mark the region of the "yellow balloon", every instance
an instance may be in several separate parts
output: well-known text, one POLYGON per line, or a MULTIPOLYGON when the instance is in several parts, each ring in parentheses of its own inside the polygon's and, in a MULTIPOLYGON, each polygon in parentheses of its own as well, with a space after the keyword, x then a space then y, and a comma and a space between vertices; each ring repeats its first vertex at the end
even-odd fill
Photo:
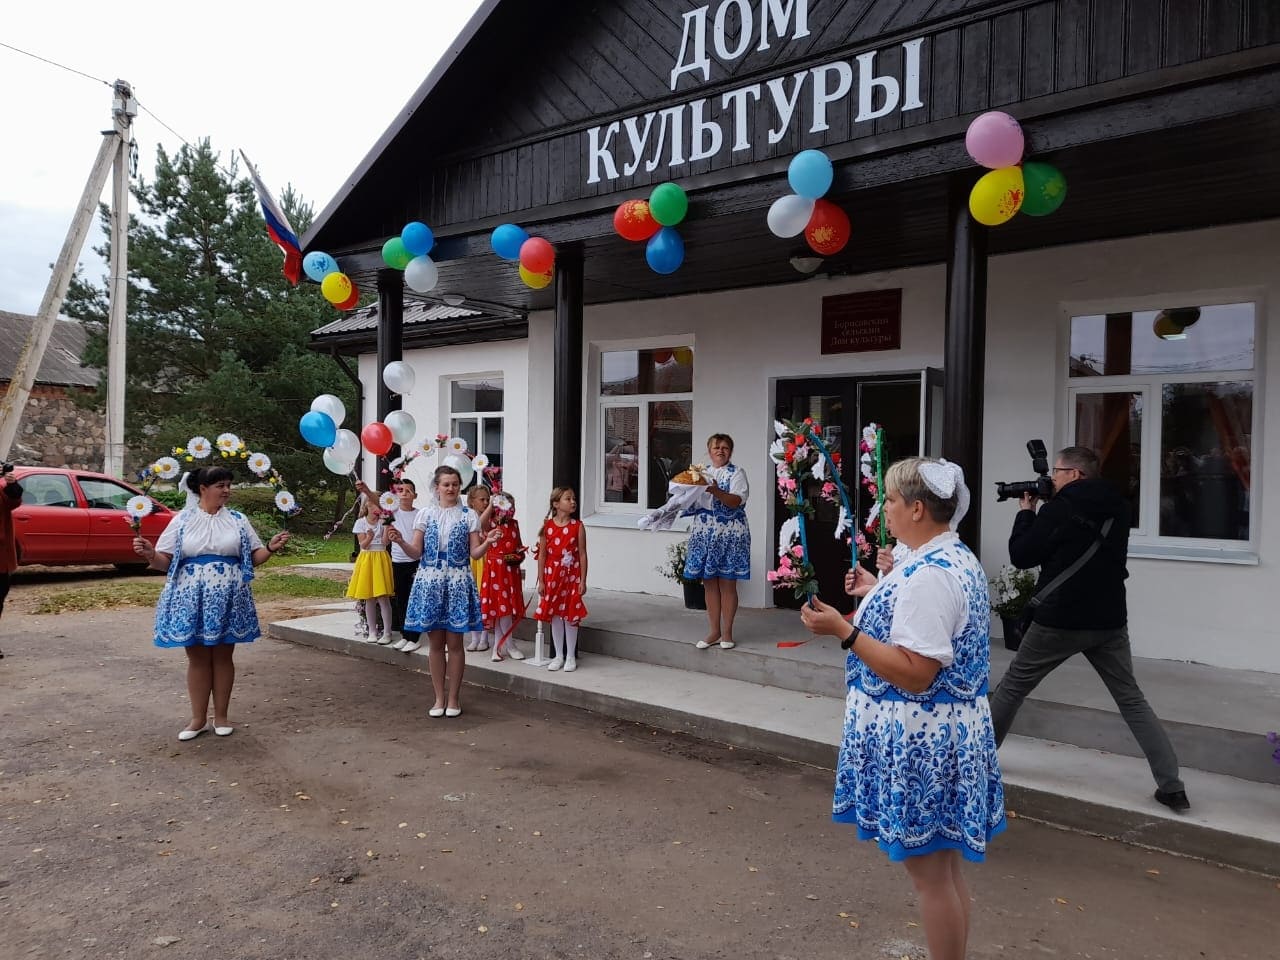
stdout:
POLYGON ((519 276, 525 284, 532 289, 537 290, 543 289, 551 283, 553 278, 553 269, 550 269, 543 273, 535 273, 528 271, 523 265, 519 265, 519 276))
POLYGON ((992 170, 980 178, 971 191, 968 207, 974 219, 985 226, 997 226, 1010 220, 1021 208, 1025 194, 1025 185, 1021 167, 1014 166, 992 170))
POLYGON ((321 291, 324 297, 332 304, 341 304, 350 298, 353 289, 350 279, 343 273, 336 271, 326 275, 321 282, 321 291))
POLYGON ((688 348, 676 348, 673 353, 674 358, 677 364, 683 366, 687 366, 692 364, 693 356, 692 350, 688 348))

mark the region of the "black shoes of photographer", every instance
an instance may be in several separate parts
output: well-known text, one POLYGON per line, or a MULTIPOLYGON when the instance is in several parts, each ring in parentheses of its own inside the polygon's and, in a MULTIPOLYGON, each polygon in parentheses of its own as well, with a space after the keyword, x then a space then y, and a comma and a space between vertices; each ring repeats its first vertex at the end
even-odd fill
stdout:
POLYGON ((1178 791, 1166 792, 1157 790, 1154 795, 1156 800, 1178 813, 1184 813, 1190 810, 1190 806, 1189 801, 1186 795, 1185 791, 1178 791))

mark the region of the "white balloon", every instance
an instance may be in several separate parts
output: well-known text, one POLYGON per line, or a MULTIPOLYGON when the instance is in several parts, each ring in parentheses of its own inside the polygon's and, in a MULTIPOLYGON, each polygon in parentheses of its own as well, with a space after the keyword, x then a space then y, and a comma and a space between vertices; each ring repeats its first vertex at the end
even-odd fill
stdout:
POLYGON ((429 256, 424 255, 413 258, 405 267, 404 274, 406 284, 412 289, 421 293, 426 293, 434 289, 438 282, 438 270, 436 265, 429 256))
POLYGON ((771 206, 767 215, 768 226, 772 233, 781 238, 792 238, 803 232, 812 216, 815 205, 815 200, 789 193, 775 201, 771 206))
POLYGON ((452 467, 457 470, 461 478, 461 488, 466 490, 474 477, 474 468, 470 459, 463 455, 455 454, 449 454, 440 461, 441 465, 452 467))
POLYGON ((311 411, 324 413, 330 417, 336 426, 340 426, 346 415, 345 406, 339 398, 330 394, 321 394, 314 399, 310 407, 311 411))
POLYGON ((415 373, 413 367, 402 361, 391 361, 385 367, 382 374, 384 383, 392 392, 403 396, 411 393, 415 384, 415 373))
POLYGON ((417 429, 416 421, 412 415, 403 410, 396 410, 388 413, 383 422, 391 432, 394 442, 399 445, 404 446, 410 443, 413 439, 417 429))
POLYGON ((348 429, 338 429, 334 443, 330 448, 340 461, 353 463, 359 458, 361 451, 361 445, 359 437, 352 431, 348 429))
POLYGON ((353 462, 344 460, 336 454, 334 448, 330 447, 325 449, 322 454, 322 459, 326 468, 333 473, 339 475, 346 475, 351 473, 354 466, 353 462))

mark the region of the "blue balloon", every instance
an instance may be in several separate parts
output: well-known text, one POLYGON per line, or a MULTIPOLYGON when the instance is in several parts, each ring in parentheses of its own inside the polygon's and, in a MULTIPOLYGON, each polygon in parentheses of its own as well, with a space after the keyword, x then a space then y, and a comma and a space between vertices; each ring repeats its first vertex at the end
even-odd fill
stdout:
POLYGON ((401 239, 406 250, 415 257, 428 254, 433 247, 435 242, 433 233, 426 224, 415 221, 407 224, 402 230, 401 239))
POLYGON ((832 163, 826 155, 818 150, 811 149, 800 152, 792 159, 788 171, 788 180, 793 192, 803 197, 816 200, 824 196, 832 185, 834 174, 832 163))
POLYGON ((310 411, 302 416, 299 423, 299 430, 303 439, 312 446, 324 448, 332 446, 336 440, 337 434, 337 428, 332 418, 328 414, 317 411, 310 411))
POLYGON ((339 267, 335 259, 326 253, 318 251, 312 251, 303 258, 303 269, 309 279, 319 283, 330 273, 339 271, 339 267))
POLYGON ((661 229, 646 243, 646 259, 650 267, 657 273, 665 275, 673 273, 683 264, 685 253, 684 245, 681 235, 674 227, 666 226, 661 229))
POLYGON ((495 253, 504 260, 513 261, 519 260, 521 247, 529 238, 529 234, 517 225, 507 223, 499 225, 491 234, 491 245, 495 253))

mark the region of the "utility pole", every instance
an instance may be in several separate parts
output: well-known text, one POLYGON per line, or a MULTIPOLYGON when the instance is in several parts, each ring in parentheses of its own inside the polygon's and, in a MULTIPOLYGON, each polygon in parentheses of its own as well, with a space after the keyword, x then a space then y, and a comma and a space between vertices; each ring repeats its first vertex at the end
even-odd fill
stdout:
MULTIPOLYGON (((129 158, 121 149, 122 134, 118 125, 103 133, 103 140, 53 270, 28 340, 17 362, 7 391, 0 399, 0 460, 8 457, 42 359, 62 305, 81 250, 112 164, 129 158)), ((120 104, 119 113, 130 120, 136 113, 137 107, 128 84, 118 80, 113 89, 113 116, 117 114, 116 103, 120 104), (129 96, 121 97, 122 90, 129 96)), ((117 299, 112 287, 112 313, 114 317, 117 299)), ((119 305, 123 319, 123 297, 119 305)), ((116 246, 113 241, 113 262, 116 246)), ((113 267, 113 277, 119 275, 113 267)), ((127 215, 124 222, 127 231, 127 215)))
POLYGON ((112 108, 114 129, 118 139, 113 171, 113 195, 111 220, 109 298, 110 308, 107 345, 107 400, 104 472, 112 476, 122 476, 124 464, 126 357, 126 321, 128 282, 129 167, 131 147, 131 123, 137 112, 137 103, 128 82, 116 80, 112 108))

